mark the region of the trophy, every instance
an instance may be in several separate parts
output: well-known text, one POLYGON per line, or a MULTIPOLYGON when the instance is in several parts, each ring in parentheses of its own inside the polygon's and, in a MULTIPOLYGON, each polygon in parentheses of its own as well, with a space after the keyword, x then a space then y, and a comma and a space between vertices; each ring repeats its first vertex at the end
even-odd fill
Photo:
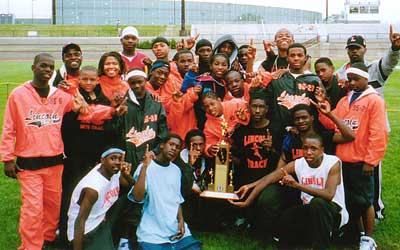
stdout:
POLYGON ((229 168, 230 156, 230 144, 225 140, 228 136, 228 125, 224 117, 221 124, 222 130, 222 135, 223 139, 219 142, 219 150, 215 157, 215 169, 211 169, 209 172, 210 178, 211 180, 207 187, 208 188, 199 195, 202 197, 222 199, 227 199, 238 200, 238 195, 234 194, 233 177, 233 170, 229 168))

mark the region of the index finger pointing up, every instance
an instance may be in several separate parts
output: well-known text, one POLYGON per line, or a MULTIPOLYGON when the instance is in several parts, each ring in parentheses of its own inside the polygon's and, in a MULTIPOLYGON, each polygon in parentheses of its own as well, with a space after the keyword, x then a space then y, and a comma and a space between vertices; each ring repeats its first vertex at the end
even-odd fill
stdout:
POLYGON ((391 38, 393 34, 393 28, 392 24, 390 24, 389 29, 389 33, 391 38))
POLYGON ((254 45, 253 40, 253 38, 251 38, 250 41, 250 46, 253 46, 254 45))

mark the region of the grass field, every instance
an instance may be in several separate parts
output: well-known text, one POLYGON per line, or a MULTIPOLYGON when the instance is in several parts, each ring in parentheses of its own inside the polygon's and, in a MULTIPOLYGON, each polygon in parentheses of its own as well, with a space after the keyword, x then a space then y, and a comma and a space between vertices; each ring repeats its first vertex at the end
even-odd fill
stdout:
MULTIPOLYGON (((28 31, 37 31, 37 36, 42 37, 112 37, 117 35, 117 30, 115 25, 15 25, 17 24, 9 25, 4 24, 0 26, 0 37, 24 37, 28 36, 28 31)), ((166 30, 166 25, 135 25, 139 32, 142 37, 148 36, 150 37, 154 37, 159 35, 166 30)), ((122 26, 123 29, 126 26, 122 26)))
MULTIPOLYGON (((381 222, 376 226, 375 237, 380 249, 385 250, 396 250, 400 249, 400 243, 398 239, 400 238, 400 201, 399 196, 400 184, 399 180, 400 176, 398 161, 400 161, 400 100, 399 96, 400 88, 400 71, 398 70, 391 75, 385 88, 385 95, 392 132, 391 131, 389 144, 383 166, 383 196, 386 208, 386 219, 381 222)), ((0 250, 7 250, 16 249, 19 243, 18 228, 18 220, 20 204, 19 189, 18 181, 6 177, 1 172, 0 175, 0 242, 0 250)), ((198 233, 194 232, 195 236, 203 242, 205 250, 248 250, 275 249, 270 245, 264 245, 247 234, 226 232, 216 233, 198 233)), ((3 114, 7 93, 15 86, 31 78, 30 63, 24 62, 0 62, 0 122, 2 125, 3 114), (6 83, 10 83, 8 90, 6 83)), ((341 65, 343 61, 337 61, 335 65, 341 65)), ((332 249, 340 249, 338 246, 332 249)))

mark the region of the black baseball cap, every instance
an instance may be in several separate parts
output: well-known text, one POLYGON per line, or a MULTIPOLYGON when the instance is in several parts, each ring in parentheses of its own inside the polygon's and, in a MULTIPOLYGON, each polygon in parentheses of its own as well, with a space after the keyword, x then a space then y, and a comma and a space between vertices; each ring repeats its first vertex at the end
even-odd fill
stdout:
POLYGON ((347 41, 346 49, 350 46, 355 46, 362 47, 366 48, 366 42, 364 38, 360 35, 354 35, 350 37, 349 37, 347 41))
POLYGON ((80 46, 77 44, 73 43, 69 43, 65 45, 64 45, 62 49, 62 56, 70 49, 76 49, 78 51, 82 52, 80 46))

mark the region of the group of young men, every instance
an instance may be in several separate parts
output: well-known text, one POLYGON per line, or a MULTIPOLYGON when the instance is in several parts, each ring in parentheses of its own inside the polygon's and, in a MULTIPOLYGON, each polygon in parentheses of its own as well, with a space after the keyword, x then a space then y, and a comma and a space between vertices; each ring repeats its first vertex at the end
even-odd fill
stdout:
POLYGON ((362 250, 377 248, 373 238, 374 218, 383 219, 383 205, 380 199, 380 169, 388 139, 389 126, 382 91, 386 81, 400 58, 400 34, 390 31, 391 47, 383 57, 372 63, 365 61, 366 43, 362 36, 352 35, 345 44, 350 61, 335 73, 332 61, 325 57, 315 60, 315 75, 306 64, 310 61, 306 47, 296 42, 288 29, 278 29, 273 42, 264 42, 266 59, 255 69, 256 50, 252 42, 239 47, 231 35, 222 36, 213 44, 205 39, 190 38, 179 42, 174 59, 169 58, 170 47, 167 38, 157 37, 152 42, 153 60, 137 50, 140 33, 133 27, 127 27, 119 34, 123 51, 104 53, 97 68, 89 66, 81 67, 83 54, 79 45, 71 43, 62 48, 62 68, 54 70, 54 57, 44 52, 37 55, 32 65, 33 79, 14 89, 7 102, 0 151, 6 176, 20 180, 22 201, 19 230, 21 241, 20 250, 54 249, 55 242, 63 244, 62 248, 85 249, 180 249, 193 250, 202 248, 202 244, 191 235, 189 226, 199 230, 219 230, 225 226, 243 225, 266 238, 275 238, 282 249, 305 245, 314 249, 328 249, 333 235, 339 235, 346 224, 354 227, 357 234, 352 236, 362 250), (213 181, 213 170, 222 139, 232 144, 233 184, 240 200, 223 201, 202 198, 198 195, 213 181))

